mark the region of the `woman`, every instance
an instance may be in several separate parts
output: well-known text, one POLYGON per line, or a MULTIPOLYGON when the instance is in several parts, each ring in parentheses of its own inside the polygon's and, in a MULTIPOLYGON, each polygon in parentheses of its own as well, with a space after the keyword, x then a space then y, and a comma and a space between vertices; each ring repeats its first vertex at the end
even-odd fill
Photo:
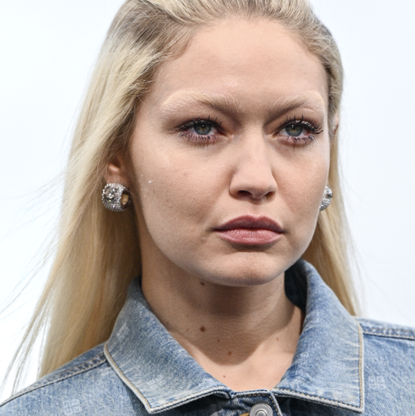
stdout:
POLYGON ((349 276, 342 205, 337 166, 337 138, 342 87, 342 66, 337 48, 328 30, 320 23, 304 0, 194 0, 127 0, 116 17, 104 44, 74 139, 68 171, 58 250, 49 280, 27 336, 30 345, 45 323, 49 324, 40 375, 44 378, 1 405, 0 415, 113 414, 152 414, 318 415, 383 414, 412 414, 415 409, 414 331, 354 318, 357 306, 349 276))

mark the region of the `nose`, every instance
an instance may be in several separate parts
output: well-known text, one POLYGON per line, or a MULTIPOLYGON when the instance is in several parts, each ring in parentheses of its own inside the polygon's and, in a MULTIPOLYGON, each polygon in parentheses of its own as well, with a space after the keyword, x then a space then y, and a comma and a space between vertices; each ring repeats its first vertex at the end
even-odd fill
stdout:
POLYGON ((264 142, 265 140, 257 138, 260 140, 250 140, 241 147, 238 152, 234 155, 235 159, 235 166, 230 185, 230 194, 234 197, 239 199, 244 198, 250 199, 256 201, 260 201, 265 199, 269 199, 277 192, 277 183, 274 174, 270 156, 270 150, 264 142))

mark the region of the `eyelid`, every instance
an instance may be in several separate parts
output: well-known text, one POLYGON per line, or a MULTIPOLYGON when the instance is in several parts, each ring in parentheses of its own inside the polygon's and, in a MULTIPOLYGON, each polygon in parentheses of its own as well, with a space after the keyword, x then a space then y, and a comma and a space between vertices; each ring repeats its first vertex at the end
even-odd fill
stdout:
POLYGON ((212 120, 209 115, 208 118, 202 118, 198 117, 197 119, 195 118, 179 126, 178 126, 176 130, 183 130, 194 127, 195 125, 200 124, 208 124, 214 127, 220 128, 222 124, 222 122, 218 122, 217 118, 216 118, 212 120))
MULTIPOLYGON (((175 131, 180 133, 180 137, 187 137, 188 141, 205 144, 213 143, 217 141, 216 133, 221 134, 221 128, 222 122, 218 122, 218 118, 213 119, 209 116, 206 118, 194 118, 176 127, 175 131), (217 132, 210 132, 207 134, 199 134, 196 132, 187 131, 200 124, 205 124, 216 130, 217 132)), ((277 136, 288 138, 287 142, 296 145, 301 143, 305 144, 314 140, 316 135, 322 134, 323 130, 320 126, 313 121, 306 119, 303 114, 301 118, 293 117, 287 117, 286 121, 277 129, 277 136), (282 134, 282 131, 291 124, 302 127, 307 132, 302 132, 301 136, 292 136, 288 134, 282 134)))
POLYGON ((208 115, 208 118, 200 118, 202 117, 195 118, 182 124, 175 129, 179 134, 180 137, 186 137, 188 141, 198 146, 202 145, 203 147, 217 142, 216 134, 220 133, 222 122, 218 122, 216 117, 213 121, 208 115), (215 130, 206 134, 199 134, 195 131, 193 132, 188 131, 199 124, 205 124, 215 130))
POLYGON ((199 124, 206 124, 210 126, 216 130, 220 133, 222 122, 218 122, 217 118, 212 120, 209 115, 208 118, 203 118, 199 117, 182 124, 175 129, 176 131, 180 132, 180 137, 187 137, 188 141, 193 142, 196 144, 201 144, 206 145, 216 142, 217 138, 215 133, 210 133, 206 135, 202 135, 195 132, 189 132, 188 130, 194 127, 199 124))
POLYGON ((295 116, 291 118, 288 118, 282 126, 279 131, 281 131, 289 125, 292 124, 303 127, 304 128, 310 131, 310 133, 315 134, 317 135, 322 133, 323 131, 322 127, 319 125, 307 119, 306 120, 303 114, 301 118, 302 119, 297 119, 295 116))
POLYGON ((296 117, 288 118, 284 123, 278 130, 277 136, 285 138, 283 140, 288 144, 292 146, 301 146, 306 145, 314 141, 316 137, 314 136, 321 134, 324 130, 318 125, 311 121, 304 118, 304 115, 302 115, 301 119, 297 119, 296 117), (287 134, 282 134, 283 130, 291 125, 298 126, 307 131, 305 133, 304 131, 298 136, 294 136, 287 134))

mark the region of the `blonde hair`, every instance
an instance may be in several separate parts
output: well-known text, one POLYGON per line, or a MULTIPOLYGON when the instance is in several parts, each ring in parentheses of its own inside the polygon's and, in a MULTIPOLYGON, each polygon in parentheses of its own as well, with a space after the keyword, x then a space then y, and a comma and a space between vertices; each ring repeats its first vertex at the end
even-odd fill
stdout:
MULTIPOLYGON (((104 184, 103 175, 112 156, 120 151, 126 151, 140 100, 151 87, 151 83, 160 64, 180 54, 185 48, 195 30, 231 16, 237 16, 248 19, 261 17, 278 21, 297 37, 304 47, 318 58, 326 71, 329 90, 329 118, 332 128, 331 168, 329 174, 329 184, 333 190, 335 197, 329 209, 321 213, 313 240, 303 257, 315 266, 349 312, 355 315, 357 302, 350 277, 346 228, 339 177, 337 133, 334 129, 334 116, 339 113, 343 83, 343 71, 338 49, 330 33, 314 14, 307 0, 127 0, 120 9, 110 28, 98 60, 75 133, 68 166, 56 255, 49 277, 23 341, 15 357, 15 361, 25 362, 31 349, 46 327, 46 334, 39 376, 47 374, 108 338, 118 314, 125 301, 127 289, 132 278, 141 272, 141 260, 136 217, 133 210, 118 214, 105 210, 101 203, 100 196, 104 184)), ((18 370, 18 380, 23 367, 18 370)))

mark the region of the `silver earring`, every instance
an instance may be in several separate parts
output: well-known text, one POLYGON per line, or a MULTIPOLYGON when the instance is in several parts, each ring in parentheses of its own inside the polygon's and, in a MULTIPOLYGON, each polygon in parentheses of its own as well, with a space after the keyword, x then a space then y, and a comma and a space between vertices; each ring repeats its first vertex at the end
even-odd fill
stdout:
POLYGON ((330 187, 328 186, 326 186, 324 191, 324 195, 322 201, 320 205, 320 211, 322 211, 326 209, 330 204, 333 197, 333 193, 330 187))
POLYGON ((130 204, 131 200, 131 196, 129 190, 121 184, 115 183, 108 183, 104 188, 102 192, 102 201, 105 208, 111 211, 117 212, 121 212, 127 209, 130 204))

